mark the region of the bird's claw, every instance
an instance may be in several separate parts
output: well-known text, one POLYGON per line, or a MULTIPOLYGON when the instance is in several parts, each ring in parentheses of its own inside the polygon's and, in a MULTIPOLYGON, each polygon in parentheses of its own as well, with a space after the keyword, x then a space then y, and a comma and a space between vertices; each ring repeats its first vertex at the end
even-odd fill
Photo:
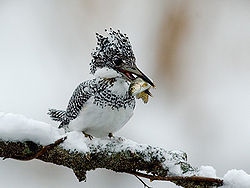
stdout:
POLYGON ((114 138, 114 137, 113 133, 109 133, 108 136, 110 138, 114 138))
POLYGON ((112 134, 114 133, 109 133, 108 136, 111 140, 112 138, 120 142, 123 142, 125 140, 121 137, 116 137, 112 134))

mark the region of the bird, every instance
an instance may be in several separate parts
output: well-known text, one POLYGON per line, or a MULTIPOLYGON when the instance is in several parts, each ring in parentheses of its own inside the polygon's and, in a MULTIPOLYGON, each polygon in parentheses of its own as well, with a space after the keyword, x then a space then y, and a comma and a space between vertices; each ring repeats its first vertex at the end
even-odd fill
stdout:
POLYGON ((66 110, 49 109, 48 114, 54 121, 59 121, 60 123, 59 128, 64 128, 66 132, 75 131, 81 131, 86 136, 90 138, 96 137, 100 138, 108 136, 112 137, 114 133, 121 129, 129 120, 132 116, 135 108, 135 97, 129 93, 129 86, 136 78, 140 78, 154 87, 154 83, 136 66, 136 59, 131 44, 127 35, 118 30, 109 29, 105 29, 106 36, 96 33, 97 45, 91 54, 92 58, 90 64, 90 72, 95 78, 83 82, 78 85, 74 91, 70 99, 66 110))

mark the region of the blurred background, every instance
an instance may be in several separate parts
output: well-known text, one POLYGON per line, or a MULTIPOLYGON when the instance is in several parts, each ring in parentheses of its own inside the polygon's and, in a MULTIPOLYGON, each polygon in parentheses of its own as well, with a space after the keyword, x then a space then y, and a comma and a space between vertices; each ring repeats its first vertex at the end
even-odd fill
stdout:
MULTIPOLYGON (((128 35, 132 44, 137 60, 137 66, 156 82, 157 89, 151 91, 154 96, 146 106, 141 101, 137 101, 137 105, 134 115, 127 125, 116 134, 141 143, 149 144, 171 150, 182 150, 187 152, 189 161, 193 166, 210 165, 217 169, 217 176, 223 176, 230 168, 242 169, 250 174, 250 62, 250 1, 246 0, 237 1, 229 0, 211 1, 199 0, 125 0, 74 0, 70 1, 62 0, 0 0, 0 111, 16 113, 57 126, 46 114, 48 108, 65 109, 72 92, 79 83, 90 78, 89 72, 90 54, 96 45, 95 32, 103 34, 105 28, 119 29, 128 35)), ((21 162, 12 160, 0 161, 0 173, 1 187, 37 188, 50 187, 56 188, 77 187, 96 187, 113 188, 144 187, 135 177, 104 170, 89 171, 87 182, 79 183, 71 170, 66 168, 44 163, 39 161, 21 162)), ((177 187, 171 183, 163 182, 148 183, 156 188, 167 187, 177 187)))

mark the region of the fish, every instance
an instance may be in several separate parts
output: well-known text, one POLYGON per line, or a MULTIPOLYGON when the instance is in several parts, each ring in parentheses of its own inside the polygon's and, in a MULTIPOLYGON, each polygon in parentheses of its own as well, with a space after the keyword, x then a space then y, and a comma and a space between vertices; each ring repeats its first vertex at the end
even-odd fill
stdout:
POLYGON ((151 85, 150 84, 146 82, 142 79, 138 77, 139 78, 134 79, 130 85, 129 90, 129 94, 132 96, 136 96, 137 99, 142 99, 143 102, 146 103, 148 102, 149 98, 150 95, 152 98, 152 95, 149 90, 151 89, 151 85))

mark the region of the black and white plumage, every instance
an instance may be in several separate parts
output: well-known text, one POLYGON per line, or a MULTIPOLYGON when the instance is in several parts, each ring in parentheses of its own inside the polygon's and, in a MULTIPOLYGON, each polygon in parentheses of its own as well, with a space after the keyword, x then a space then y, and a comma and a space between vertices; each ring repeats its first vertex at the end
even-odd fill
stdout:
POLYGON ((134 54, 130 43, 127 36, 123 34, 118 30, 117 32, 111 29, 107 32, 107 38, 97 33, 97 46, 94 52, 91 54, 93 58, 90 64, 90 71, 95 77, 94 79, 83 82, 76 88, 70 100, 66 111, 50 109, 48 113, 53 120, 61 122, 59 128, 62 127, 69 131, 81 131, 87 134, 97 137, 102 137, 106 136, 110 133, 114 133, 124 126, 133 114, 133 111, 135 107, 135 98, 129 94, 129 90, 130 82, 134 80, 136 76, 140 77, 153 86, 154 85, 149 78, 148 78, 136 67, 134 54))

